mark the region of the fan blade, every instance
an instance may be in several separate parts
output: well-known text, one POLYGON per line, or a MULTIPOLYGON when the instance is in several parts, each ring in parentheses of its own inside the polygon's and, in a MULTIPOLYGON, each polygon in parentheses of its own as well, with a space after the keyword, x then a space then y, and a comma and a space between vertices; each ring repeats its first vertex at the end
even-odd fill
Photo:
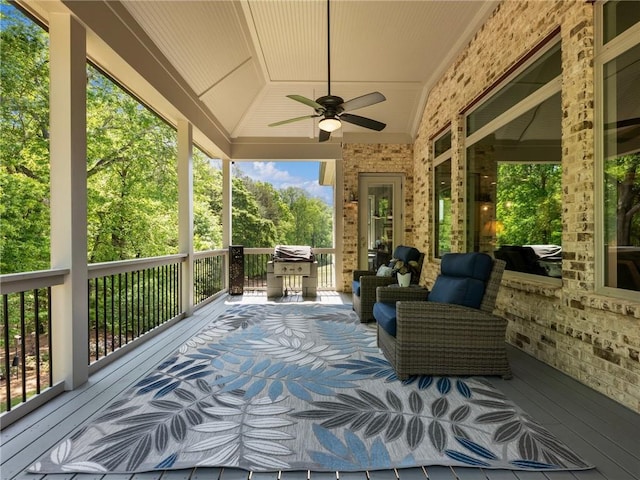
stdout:
POLYGON ((302 103, 311 107, 315 110, 319 110, 324 111, 325 109, 322 105, 312 100, 300 95, 287 95, 287 97, 294 100, 302 103))
POLYGON ((267 126, 272 127, 295 122, 306 119, 318 117, 320 115, 305 115, 307 116, 303 116, 277 122, 269 124, 270 125, 267 126))
POLYGON ((345 112, 354 110, 375 104, 386 100, 385 96, 379 92, 371 92, 373 93, 366 94, 344 102, 341 106, 345 112))
POLYGON ((339 116, 340 120, 370 129, 374 130, 379 131, 383 130, 386 126, 386 124, 381 122, 364 117, 352 114, 344 113, 339 116))
POLYGON ((319 142, 324 142, 330 139, 331 133, 321 129, 319 131, 319 142))

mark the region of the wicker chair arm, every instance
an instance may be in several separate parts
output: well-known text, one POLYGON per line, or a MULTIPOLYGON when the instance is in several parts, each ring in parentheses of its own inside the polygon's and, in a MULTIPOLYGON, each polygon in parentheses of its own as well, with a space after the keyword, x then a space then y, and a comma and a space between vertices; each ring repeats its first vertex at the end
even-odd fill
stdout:
POLYGON ((374 275, 372 276, 364 276, 360 277, 361 296, 364 295, 370 294, 370 298, 374 300, 376 293, 376 288, 380 286, 387 286, 396 281, 393 277, 378 276, 374 275))
POLYGON ((376 289, 376 299, 378 302, 389 303, 394 303, 398 301, 410 301, 423 302, 427 300, 429 292, 426 288, 381 286, 376 289))
POLYGON ((376 272, 375 271, 365 270, 354 270, 353 273, 353 280, 358 281, 359 281, 361 276, 375 276, 376 272))
POLYGON ((396 305, 397 338, 399 342, 405 339, 413 342, 420 341, 420 338, 428 339, 436 334, 440 334, 450 337, 454 337, 458 334, 462 337, 468 337, 472 335, 496 335, 504 340, 507 323, 506 319, 475 309, 462 306, 433 302, 400 301, 396 305))

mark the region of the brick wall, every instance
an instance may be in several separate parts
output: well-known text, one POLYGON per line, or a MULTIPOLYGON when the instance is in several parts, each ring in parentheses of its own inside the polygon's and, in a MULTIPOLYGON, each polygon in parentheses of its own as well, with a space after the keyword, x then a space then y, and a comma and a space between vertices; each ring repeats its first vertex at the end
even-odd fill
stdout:
POLYGON ((506 1, 500 5, 430 92, 414 146, 414 210, 415 214, 414 243, 429 254, 420 283, 430 285, 438 266, 432 257, 432 186, 433 162, 430 139, 448 125, 452 131, 452 182, 453 220, 452 251, 465 251, 465 178, 463 124, 464 118, 461 114, 468 105, 545 38, 559 29, 562 48, 562 72, 563 261, 562 281, 552 284, 506 275, 498 300, 498 313, 509 320, 508 340, 516 346, 636 411, 640 411, 640 301, 622 300, 596 293, 596 256, 594 122, 594 6, 586 1, 506 1))

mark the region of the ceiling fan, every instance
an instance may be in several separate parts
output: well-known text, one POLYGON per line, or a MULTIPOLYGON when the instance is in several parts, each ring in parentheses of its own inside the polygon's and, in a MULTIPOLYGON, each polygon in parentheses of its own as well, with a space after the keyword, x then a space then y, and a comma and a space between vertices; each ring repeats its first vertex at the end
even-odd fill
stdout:
POLYGON ((327 48, 328 56, 327 95, 320 97, 315 101, 300 95, 286 95, 291 99, 312 107, 316 113, 268 124, 272 127, 290 123, 310 118, 323 117, 319 122, 319 142, 328 141, 332 132, 340 128, 343 121, 377 131, 383 130, 387 124, 372 119, 352 114, 347 112, 385 101, 384 95, 377 91, 354 98, 345 102, 340 96, 331 95, 330 26, 330 0, 327 0, 327 48))

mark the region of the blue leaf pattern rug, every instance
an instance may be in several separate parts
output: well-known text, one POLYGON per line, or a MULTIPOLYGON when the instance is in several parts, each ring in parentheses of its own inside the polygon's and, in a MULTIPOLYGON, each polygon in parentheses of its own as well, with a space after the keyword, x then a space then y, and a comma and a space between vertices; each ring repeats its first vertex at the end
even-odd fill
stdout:
POLYGON ((361 324, 348 306, 308 304, 235 305, 202 330, 94 418, 32 466, 30 472, 52 473, 65 472, 126 473, 208 466, 236 467, 256 471, 293 470, 332 471, 358 471, 432 465, 471 466, 519 470, 552 470, 585 469, 590 466, 482 378, 420 376, 401 382, 376 346, 375 331, 361 324))

